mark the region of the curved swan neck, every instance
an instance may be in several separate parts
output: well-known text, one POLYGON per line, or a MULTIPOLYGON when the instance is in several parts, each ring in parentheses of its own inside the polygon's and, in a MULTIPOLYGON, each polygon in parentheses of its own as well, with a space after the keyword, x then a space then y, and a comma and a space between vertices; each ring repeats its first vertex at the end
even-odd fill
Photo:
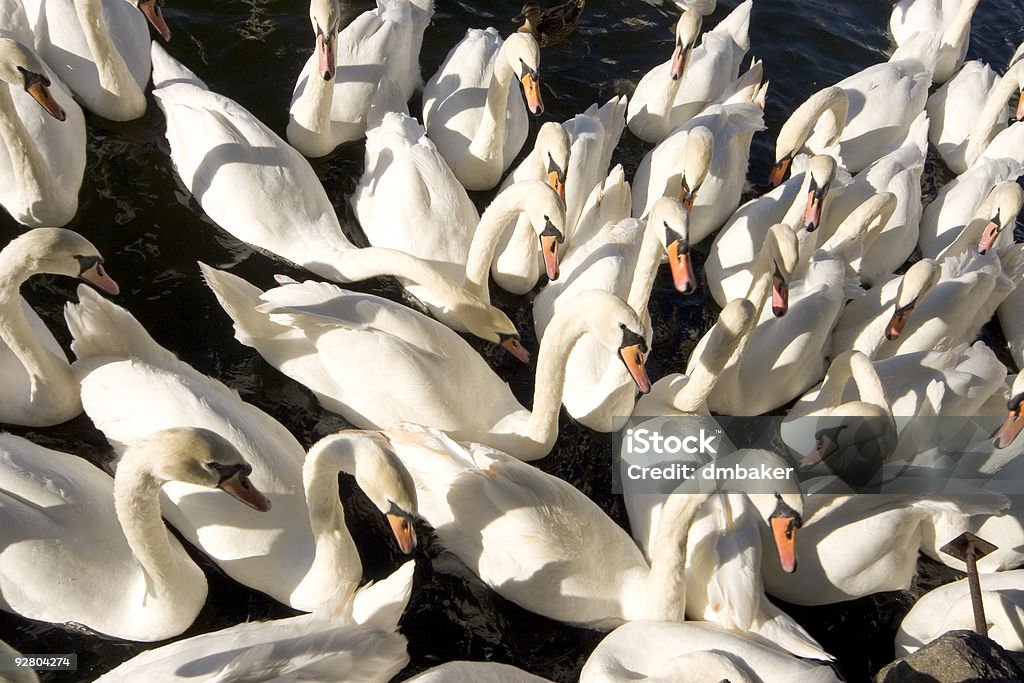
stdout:
MULTIPOLYGON (((456 303, 466 300, 461 284, 453 282, 427 261, 402 251, 384 247, 365 247, 343 250, 336 259, 341 282, 354 282, 382 276, 394 277, 405 283, 409 283, 422 287, 438 300, 454 308, 456 303)), ((483 303, 489 302, 488 296, 483 303)))
POLYGON ((173 584, 187 558, 183 558, 172 551, 167 530, 161 517, 159 498, 163 482, 153 475, 150 460, 151 453, 144 449, 129 447, 119 463, 114 481, 114 499, 116 513, 131 551, 141 566, 148 580, 148 592, 157 597, 172 598, 174 594, 173 584))
POLYGON ((890 405, 883 385, 871 361, 865 355, 857 354, 851 359, 849 372, 856 384, 861 401, 872 404, 881 408, 887 413, 891 413, 890 405))
POLYGON ((502 44, 495 56, 493 69, 487 93, 486 102, 480 123, 469 148, 470 154, 478 159, 486 161, 503 155, 503 140, 508 104, 509 91, 514 72, 505 55, 507 42, 502 44))
POLYGON ((639 252, 636 260, 631 283, 626 302, 642 319, 647 307, 661 262, 661 258, 665 251, 657 235, 657 227, 661 222, 652 218, 647 221, 643 234, 639 252))
POLYGON ((672 404, 675 409, 683 413, 695 413, 704 406, 717 381, 719 376, 733 354, 742 337, 729 339, 728 333, 722 325, 717 324, 709 331, 707 344, 698 359, 697 365, 688 376, 686 383, 672 399, 672 404))
POLYGON ((100 85, 115 98, 131 100, 132 108, 145 107, 145 100, 141 89, 131 73, 123 57, 112 40, 109 28, 103 18, 102 3, 98 0, 74 0, 74 6, 87 44, 95 62, 100 85))
POLYGON ((315 58, 310 61, 311 67, 306 75, 306 81, 302 96, 296 101, 292 115, 295 122, 303 128, 318 136, 324 134, 330 126, 333 103, 334 87, 337 78, 326 80, 316 73, 316 63, 315 58))
POLYGON ((1011 67, 1004 76, 1000 76, 989 92, 982 109, 976 121, 968 142, 968 147, 966 158, 969 162, 979 157, 989 143, 999 127, 1005 124, 1006 118, 1007 102, 1018 89, 1018 80, 1011 77, 1023 68, 1011 67))
POLYGON ((842 404, 842 396, 846 386, 853 375, 852 361, 853 354, 845 353, 836 357, 829 366, 828 370, 819 390, 815 403, 823 406, 834 407, 842 404))
MULTIPOLYGON (((669 78, 667 84, 663 87, 654 88, 655 93, 648 101, 647 111, 651 116, 658 117, 665 121, 667 129, 671 127, 670 116, 683 78, 675 79, 669 78)), ((662 66, 666 66, 665 75, 669 77, 671 67, 671 59, 662 66)))
POLYGON ((309 514, 309 520, 314 535, 316 547, 315 556, 311 573, 321 566, 337 576, 340 572, 337 568, 355 566, 354 580, 358 581, 362 574, 361 564, 356 546, 346 527, 344 509, 339 497, 338 472, 354 474, 355 470, 356 451, 361 439, 344 432, 318 441, 309 451, 303 466, 303 483, 309 514))
POLYGON ((530 186, 522 186, 516 184, 497 195, 481 216, 470 245, 467 260, 464 286, 474 294, 486 302, 490 302, 488 284, 489 272, 502 236, 523 211, 530 186))
POLYGON ((64 195, 57 185, 50 167, 46 162, 33 138, 25 127, 14 104, 9 85, 0 83, 0 135, 11 160, 15 182, 19 185, 25 199, 54 202, 64 195))
POLYGON ((950 46, 961 46, 969 33, 972 17, 980 0, 963 0, 960 4, 953 18, 943 34, 941 40, 942 44, 950 46))
POLYGON ((641 618, 663 621, 685 621, 686 591, 685 572, 687 539, 690 527, 703 504, 709 499, 709 494, 685 493, 674 493, 669 495, 662 509, 655 538, 650 551, 651 567, 646 586, 646 613, 641 618))

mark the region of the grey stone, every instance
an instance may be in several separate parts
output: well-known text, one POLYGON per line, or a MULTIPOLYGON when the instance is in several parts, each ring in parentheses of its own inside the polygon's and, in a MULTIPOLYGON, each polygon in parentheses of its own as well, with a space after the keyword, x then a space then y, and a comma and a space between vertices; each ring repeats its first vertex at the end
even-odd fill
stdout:
POLYGON ((919 650, 886 666, 876 676, 875 683, 976 683, 987 682, 1024 683, 1024 674, 1009 655, 998 643, 971 631, 949 631, 919 650))

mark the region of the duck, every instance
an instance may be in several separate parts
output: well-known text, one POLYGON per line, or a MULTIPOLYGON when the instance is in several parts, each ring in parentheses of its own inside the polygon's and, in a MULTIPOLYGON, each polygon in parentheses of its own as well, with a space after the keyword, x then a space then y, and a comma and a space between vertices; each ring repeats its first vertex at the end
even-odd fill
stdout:
MULTIPOLYGON (((923 647, 948 631, 974 629, 974 615, 967 580, 961 579, 933 589, 919 598, 901 622, 895 638, 896 657, 903 657, 923 647)), ((979 579, 989 637, 1006 650, 1012 652, 1024 652, 1024 639, 1018 626, 1023 607, 1020 596, 1024 585, 1024 569, 981 574, 979 579)))
MULTIPOLYGON (((929 132, 929 138, 950 170, 961 176, 981 157, 995 137, 1007 128, 1008 111, 1007 101, 1024 87, 1024 62, 1015 62, 1001 77, 987 65, 977 60, 972 60, 964 65, 953 78, 944 84, 929 97, 926 107, 932 122, 929 132)), ((1013 118, 1020 120, 1024 113, 1019 104, 1013 118)))
POLYGON ((721 103, 749 83, 762 81, 761 63, 752 63, 743 79, 739 79, 740 65, 750 46, 749 29, 752 0, 747 0, 740 4, 712 30, 705 33, 697 46, 703 22, 702 11, 691 8, 684 9, 675 27, 675 44, 671 59, 653 68, 642 77, 630 101, 627 113, 627 127, 643 141, 656 144, 667 138, 674 130, 696 116, 712 103, 721 103))
POLYGON ((574 486, 513 457, 479 443, 459 443, 434 428, 403 424, 385 432, 415 481, 421 516, 433 527, 440 542, 504 598, 547 618, 606 632, 630 619, 649 618, 683 621, 687 589, 682 574, 685 563, 685 536, 695 513, 710 494, 698 493, 668 497, 649 564, 628 534, 574 486))
POLYGON ((524 4, 521 13, 512 21, 524 23, 517 31, 529 34, 534 37, 542 49, 554 46, 562 42, 574 32, 585 5, 586 0, 568 0, 568 1, 550 8, 543 10, 537 2, 530 1, 524 4))
POLYGON ((23 0, 27 15, 31 18, 36 47, 43 58, 89 111, 112 121, 129 121, 141 117, 146 111, 145 89, 150 77, 151 68, 149 23, 165 41, 170 39, 170 31, 163 16, 160 0, 23 0))
POLYGON ((657 198, 666 194, 680 195, 681 189, 677 180, 686 166, 691 166, 700 183, 688 182, 686 190, 691 213, 690 236, 691 244, 697 244, 723 225, 739 205, 753 133, 764 128, 762 105, 755 102, 746 101, 722 105, 714 105, 676 130, 643 158, 634 177, 632 187, 633 217, 643 218, 648 214, 657 198), (698 145, 691 153, 691 132, 698 145))
POLYGON ((432 301, 444 303, 436 309, 446 320, 496 343, 499 336, 519 338, 514 325, 503 312, 468 295, 428 263, 400 251, 384 249, 357 249, 345 235, 329 198, 308 160, 236 102, 209 90, 203 81, 170 56, 160 45, 153 43, 155 97, 166 118, 171 157, 180 179, 213 221, 236 238, 306 268, 318 275, 338 282, 351 282, 389 274, 429 290, 432 301), (225 163, 223 155, 231 153, 232 163, 225 163))
MULTIPOLYGON (((659 200, 646 223, 630 218, 613 225, 573 251, 565 265, 565 276, 543 288, 534 300, 534 328, 541 342, 554 316, 560 311, 574 306, 576 294, 596 289, 606 291, 622 299, 642 319, 649 319, 647 307, 663 255, 667 254, 677 290, 689 294, 696 290, 698 282, 691 264, 688 237, 688 214, 675 198, 664 197, 659 200)), ((624 364, 609 356, 600 339, 588 335, 578 341, 567 356, 562 402, 570 416, 588 428, 601 432, 613 432, 616 418, 632 413, 636 397, 636 385, 624 364)), ((645 344, 650 351, 652 341, 649 329, 645 327, 645 344)))
POLYGON ((589 656, 580 674, 580 683, 624 683, 628 681, 676 681, 680 683, 693 683, 728 680, 732 683, 786 683, 797 680, 808 683, 837 683, 841 680, 830 666, 824 663, 798 659, 773 646, 713 624, 698 622, 677 623, 647 620, 638 620, 623 624, 604 638, 589 656))
POLYGON ((186 638, 139 654, 98 678, 96 683, 126 683, 147 675, 161 681, 185 682, 201 677, 205 680, 220 681, 270 677, 279 679, 368 681, 389 680, 409 662, 406 638, 396 632, 398 620, 410 596, 414 563, 411 559, 389 577, 368 587, 388 597, 393 602, 370 623, 364 625, 351 622, 354 609, 351 593, 342 591, 314 613, 276 620, 244 622, 231 627, 186 638))
POLYGON ((270 503, 248 478, 252 468, 232 445, 212 431, 193 427, 157 431, 127 447, 114 479, 80 457, 42 447, 10 434, 0 435, 0 500, 23 524, 5 526, 0 557, 0 608, 32 619, 61 624, 74 621, 99 634, 129 640, 152 642, 179 635, 190 626, 207 599, 206 577, 162 523, 159 492, 166 482, 179 481, 227 493, 249 514, 266 511, 270 503))
POLYGON ((309 14, 317 46, 300 72, 293 91, 286 134, 289 143, 306 157, 323 157, 342 144, 362 138, 365 134, 377 88, 384 79, 395 87, 392 106, 404 106, 421 84, 419 58, 424 32, 433 14, 433 0, 380 0, 374 9, 363 12, 342 30, 341 25, 341 10, 337 0, 311 0, 309 14))
POLYGON ((973 223, 985 226, 992 222, 1002 237, 994 246, 1006 246, 1012 243, 1012 227, 1021 208, 1021 193, 1016 184, 1016 179, 1024 173, 1024 165, 1010 159, 986 159, 942 187, 934 200, 923 210, 919 234, 919 247, 924 257, 935 258, 955 240, 967 226, 973 223))
POLYGON ((492 662, 453 661, 432 668, 406 680, 406 683, 451 683, 464 681, 469 682, 502 683, 552 683, 547 679, 507 664, 492 662))
POLYGON ((551 449, 557 436, 557 422, 567 353, 583 334, 592 333, 626 364, 641 391, 650 389, 644 366, 643 328, 635 312, 614 295, 597 291, 580 295, 579 308, 557 316, 539 353, 533 411, 527 411, 474 349, 448 328, 407 308, 376 296, 346 291, 326 283, 278 278, 280 287, 264 292, 235 275, 202 265, 204 277, 235 325, 236 340, 257 350, 272 365, 311 389, 323 406, 363 429, 383 429, 406 421, 432 425, 460 439, 477 440, 526 460, 542 459, 551 449), (375 362, 367 363, 359 347, 375 362))
POLYGON ((837 179, 837 164, 830 155, 816 155, 809 158, 801 156, 793 175, 771 191, 744 204, 731 216, 721 230, 716 234, 704 265, 708 291, 716 302, 721 306, 744 296, 749 289, 754 276, 753 263, 764 242, 767 232, 773 225, 783 224, 797 231, 801 263, 808 258, 816 246, 819 235, 814 233, 829 214, 834 195, 833 188, 849 180, 837 179))
POLYGON ((423 120, 427 133, 458 179, 469 190, 488 190, 495 187, 526 141, 529 126, 524 105, 518 94, 510 89, 513 76, 520 81, 527 105, 533 115, 540 115, 544 109, 539 87, 540 54, 536 40, 527 33, 514 33, 503 40, 494 28, 470 29, 463 40, 450 51, 438 71, 426 83, 423 93, 423 120))
POLYGON ((938 46, 937 52, 927 66, 932 73, 934 85, 945 84, 963 65, 970 42, 971 20, 980 0, 899 0, 894 4, 889 23, 890 31, 898 48, 908 42, 918 32, 938 46))
POLYGON ((20 286, 37 273, 49 273, 81 278, 111 295, 119 294, 119 286, 106 272, 103 258, 93 244, 77 233, 63 228, 35 228, 13 239, 0 253, 0 337, 0 373, 6 388, 0 398, 0 422, 33 427, 51 426, 68 421, 83 412, 79 388, 64 351, 39 316, 19 294, 20 286))
POLYGON ((83 180, 86 158, 85 122, 81 109, 61 81, 32 48, 33 35, 19 0, 5 0, 0 6, 5 20, 0 29, 0 121, 0 204, 17 221, 27 227, 60 227, 69 223, 77 213, 79 191, 83 180), (47 114, 39 117, 40 108, 47 114))
MULTIPOLYGON (((495 197, 482 216, 478 216, 473 202, 416 120, 400 113, 388 113, 379 127, 368 132, 364 171, 349 201, 371 246, 404 252, 422 259, 455 285, 462 287, 489 304, 488 276, 501 238, 508 224, 523 216, 534 246, 522 256, 536 267, 538 248, 543 255, 547 276, 552 279, 558 278, 559 244, 564 241, 566 219, 562 200, 555 189, 540 179, 525 179, 507 187, 495 197), (406 198, 400 202, 393 201, 398 194, 406 198)), ((466 329, 448 313, 446 303, 421 286, 409 285, 410 293, 425 303, 435 316, 461 331, 466 329)))
POLYGON ((163 511, 170 524, 240 584, 254 588, 295 609, 312 611, 346 584, 356 585, 362 578, 362 563, 345 523, 345 511, 338 499, 338 471, 355 475, 357 484, 389 522, 400 550, 410 553, 417 543, 410 523, 416 513, 414 489, 399 465, 374 433, 344 432, 321 439, 306 452, 284 426, 220 382, 196 371, 157 343, 128 311, 81 287, 78 304, 68 305, 64 313, 73 337, 72 348, 77 358, 73 368, 81 383, 82 400, 88 416, 119 453, 136 440, 162 429, 196 425, 224 435, 249 463, 252 477, 276 503, 256 524, 248 519, 248 513, 189 484, 169 483, 163 488, 168 501, 163 511))

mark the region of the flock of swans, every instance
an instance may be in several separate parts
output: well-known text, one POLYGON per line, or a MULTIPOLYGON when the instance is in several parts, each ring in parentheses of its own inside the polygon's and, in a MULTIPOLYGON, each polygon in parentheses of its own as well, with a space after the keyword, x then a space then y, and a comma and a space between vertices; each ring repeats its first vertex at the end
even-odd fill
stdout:
MULTIPOLYGON (((363 568, 339 490, 338 473, 351 474, 405 555, 417 549, 417 519, 493 591, 533 613, 608 634, 583 666, 580 681, 839 681, 830 653, 767 596, 819 606, 911 586, 920 553, 961 570, 940 546, 967 529, 1001 546, 980 564, 991 635, 1009 649, 1024 650, 1019 621, 1024 509, 998 487, 969 495, 834 492, 826 496, 788 480, 767 491, 737 484, 713 494, 685 482, 670 494, 624 493, 631 534, 575 486, 528 463, 553 452, 562 409, 588 429, 609 433, 624 416, 784 415, 783 436, 808 469, 845 452, 886 460, 911 430, 909 418, 972 417, 992 427, 978 472, 1013 483, 1023 439, 1024 381, 998 358, 1024 365, 1024 246, 1013 244, 1024 170, 1024 48, 1002 69, 966 59, 975 0, 897 0, 891 16, 892 57, 821 89, 796 108, 777 134, 768 191, 749 200, 748 158, 771 94, 763 62, 748 57, 754 0, 738 2, 711 28, 717 2, 681 0, 673 48, 625 95, 596 104, 563 123, 530 124, 542 111, 542 51, 527 24, 524 30, 470 29, 429 79, 421 79, 420 51, 431 30, 433 0, 384 0, 344 25, 338 0, 310 1, 311 55, 296 79, 284 138, 172 56, 161 0, 0 0, 0 204, 25 229, 0 252, 0 423, 46 429, 85 413, 114 449, 111 471, 11 434, 0 434, 0 608, 30 619, 76 626, 106 637, 148 642, 178 639, 126 662, 98 679, 389 681, 408 663, 407 642, 423 635, 397 628, 415 586, 412 559, 378 582, 364 584, 363 568), (233 237, 310 272, 303 281, 282 275, 267 289, 204 262, 195 269, 232 322, 236 338, 354 427, 304 445, 278 420, 163 348, 133 315, 95 245, 66 226, 77 214, 90 116, 125 122, 145 114, 150 79, 176 173, 208 218, 233 237), (664 274, 680 299, 704 288, 721 311, 678 372, 651 382, 644 362, 658 349, 647 302, 664 274), (193 545, 228 577, 303 614, 181 638, 207 602, 207 579, 184 545, 193 545), (520 297, 532 297, 536 380, 529 408, 460 332, 531 362, 515 322, 490 299, 492 285, 520 297), (365 137, 365 163, 349 199, 367 247, 356 246, 309 160, 365 137), (64 310, 73 362, 19 288, 40 272, 84 280, 64 310), (888 426, 871 445, 852 440, 853 428, 805 442, 798 419, 869 418, 888 426), (395 277, 421 308, 338 286, 383 276, 395 277), (956 176, 926 205, 920 187, 929 144, 956 176), (625 129, 651 146, 630 180, 614 154, 625 129), (1006 336, 1006 350, 976 339, 993 316, 1006 336), (498 191, 481 214, 467 191, 498 191), (409 115, 408 101, 421 89, 422 120, 409 115), (701 242, 708 256, 700 268, 692 257, 701 242)), ((921 598, 901 627, 894 646, 905 653, 971 621, 965 584, 957 581, 921 598)), ((502 663, 450 662, 407 680, 537 682, 547 679, 502 663)), ((720 462, 774 467, 794 464, 773 451, 743 448, 720 452, 720 462)), ((564 9, 541 25, 562 37, 564 9)))

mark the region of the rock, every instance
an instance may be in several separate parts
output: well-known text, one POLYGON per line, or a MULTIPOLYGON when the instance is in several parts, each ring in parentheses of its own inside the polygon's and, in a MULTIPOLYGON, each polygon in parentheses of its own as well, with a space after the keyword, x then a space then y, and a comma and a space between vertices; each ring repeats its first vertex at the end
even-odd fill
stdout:
POLYGON ((876 676, 875 683, 972 683, 990 682, 1019 683, 1024 681, 1024 675, 1006 651, 998 643, 971 631, 961 630, 948 632, 919 650, 886 666, 876 676))

